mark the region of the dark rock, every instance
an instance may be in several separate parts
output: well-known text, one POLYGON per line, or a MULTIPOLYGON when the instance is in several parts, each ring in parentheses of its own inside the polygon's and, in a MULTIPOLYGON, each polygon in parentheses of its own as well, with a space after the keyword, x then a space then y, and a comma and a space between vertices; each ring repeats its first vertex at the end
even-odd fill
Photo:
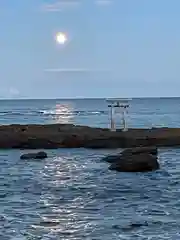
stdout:
POLYGON ((157 160, 157 157, 150 154, 142 153, 140 154, 130 155, 120 159, 122 160, 117 162, 110 164, 112 165, 108 168, 111 170, 115 170, 121 172, 144 172, 151 171, 159 169, 159 164, 157 160))
POLYGON ((117 162, 121 161, 122 158, 121 153, 120 154, 112 155, 107 156, 102 159, 102 160, 107 162, 110 163, 119 163, 117 162))
POLYGON ((157 156, 158 152, 157 147, 137 147, 135 148, 130 148, 126 149, 120 153, 115 155, 110 155, 103 158, 104 161, 111 163, 117 163, 122 160, 127 158, 127 157, 131 155, 135 155, 143 153, 151 154, 152 155, 157 156))
POLYGON ((158 154, 158 150, 157 147, 153 146, 147 146, 145 147, 141 146, 139 147, 129 148, 124 150, 121 154, 122 155, 137 154, 144 153, 148 153, 152 155, 156 155, 158 154))
MULTIPOLYGON (((9 149, 13 148, 24 149, 44 149, 67 148, 77 148, 81 147, 88 148, 96 148, 102 149, 107 148, 111 149, 120 148, 125 148, 140 147, 140 152, 137 148, 133 150, 133 154, 142 153, 142 147, 146 147, 143 151, 156 155, 156 149, 154 148, 150 150, 149 146, 165 147, 176 146, 180 145, 180 128, 166 128, 144 129, 130 129, 126 132, 120 131, 112 132, 108 129, 95 128, 91 127, 83 126, 79 126, 71 124, 50 124, 46 125, 30 124, 26 125, 15 124, 11 125, 0 125, 0 149, 9 149)), ((124 154, 130 154, 131 150, 130 149, 126 149, 124 154)))
POLYGON ((47 158, 47 154, 48 153, 44 152, 40 151, 42 152, 30 153, 29 153, 21 155, 20 159, 43 159, 47 158))
POLYGON ((141 223, 140 222, 138 223, 139 222, 135 223, 131 223, 130 226, 133 228, 145 226, 148 226, 148 222, 146 221, 141 223))
POLYGON ((135 230, 135 228, 145 227, 149 226, 148 222, 146 221, 144 222, 130 223, 129 225, 125 226, 124 225, 121 229, 124 231, 131 231, 135 230))
POLYGON ((84 142, 84 146, 87 148, 96 149, 107 149, 107 148, 111 149, 115 149, 119 148, 120 144, 122 147, 124 143, 124 137, 123 139, 119 138, 118 142, 117 139, 111 138, 109 137, 108 139, 104 138, 98 139, 93 139, 89 140, 86 142, 84 142))

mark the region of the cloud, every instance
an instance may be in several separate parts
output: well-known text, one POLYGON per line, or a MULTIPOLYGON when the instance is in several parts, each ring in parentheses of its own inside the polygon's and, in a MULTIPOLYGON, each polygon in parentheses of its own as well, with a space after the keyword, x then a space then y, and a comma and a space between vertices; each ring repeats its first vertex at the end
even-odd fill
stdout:
POLYGON ((73 8, 79 6, 80 2, 80 0, 58 0, 53 3, 49 4, 45 4, 42 6, 42 10, 46 12, 55 12, 64 11, 62 10, 73 8))
POLYGON ((110 6, 108 5, 112 4, 113 0, 96 0, 96 2, 95 3, 100 6, 110 6))
POLYGON ((55 72, 64 73, 85 73, 100 72, 105 72, 109 70, 98 69, 94 69, 82 68, 53 68, 55 69, 51 68, 53 69, 45 69, 45 72, 53 72, 57 73, 55 72))
MULTIPOLYGON (((79 6, 84 3, 86 2, 82 0, 55 0, 53 3, 45 4, 42 7, 42 11, 47 12, 60 12, 64 10, 74 9, 75 8, 79 6)), ((108 6, 113 3, 113 0, 91 0, 92 2, 93 3, 98 6, 108 6)))

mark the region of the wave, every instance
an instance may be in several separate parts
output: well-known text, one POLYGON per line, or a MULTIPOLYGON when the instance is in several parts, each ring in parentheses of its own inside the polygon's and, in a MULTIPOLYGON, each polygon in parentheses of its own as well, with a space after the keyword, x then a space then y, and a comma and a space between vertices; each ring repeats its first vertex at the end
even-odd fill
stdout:
POLYGON ((80 110, 68 111, 64 110, 59 111, 55 110, 34 110, 30 111, 22 110, 23 111, 20 110, 16 111, 0 111, 0 116, 78 116, 101 115, 108 114, 108 112, 106 111, 90 111, 80 110))
POLYGON ((77 111, 79 110, 73 111, 65 111, 49 110, 44 110, 40 112, 42 113, 40 114, 47 115, 52 115, 50 116, 57 115, 62 116, 66 115, 79 116, 94 115, 100 115, 107 114, 107 111, 89 111, 81 110, 77 111))
POLYGON ((4 116, 8 115, 11 116, 9 115, 13 116, 26 115, 36 115, 40 112, 38 111, 1 111, 0 114, 0 116, 4 116))

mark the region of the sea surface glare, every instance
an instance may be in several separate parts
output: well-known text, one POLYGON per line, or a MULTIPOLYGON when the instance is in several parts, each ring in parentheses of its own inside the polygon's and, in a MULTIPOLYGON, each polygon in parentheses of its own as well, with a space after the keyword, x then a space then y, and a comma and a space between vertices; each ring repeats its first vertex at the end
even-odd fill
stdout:
MULTIPOLYGON (((100 159, 110 153, 119 152, 119 149, 115 150, 68 149, 48 150, 48 158, 40 161, 26 160, 20 160, 20 154, 30 151, 26 150, 0 150, 0 240, 52 240, 56 239, 67 240, 140 240, 159 240, 163 239, 180 240, 180 148, 168 149, 159 149, 159 158, 161 169, 155 172, 145 173, 119 173, 108 170, 108 164, 100 159)), ((23 123, 72 123, 93 126, 108 127, 109 121, 109 110, 105 100, 92 99, 93 100, 8 100, 0 101, 0 124, 23 123)), ((163 99, 133 99, 128 114, 128 124, 132 127, 146 127, 159 126, 180 127, 180 98, 165 98, 163 99)))

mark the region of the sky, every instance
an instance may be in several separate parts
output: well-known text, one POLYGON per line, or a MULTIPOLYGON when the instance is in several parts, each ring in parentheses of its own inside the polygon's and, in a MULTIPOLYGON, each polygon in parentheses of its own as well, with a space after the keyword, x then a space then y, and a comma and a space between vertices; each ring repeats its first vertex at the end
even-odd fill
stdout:
POLYGON ((35 0, 25 1, 0 0, 0 7, 0 92, 0 98, 71 98, 132 97, 151 97, 180 96, 180 0, 174 0, 59 0, 35 0), (64 44, 57 44, 55 37, 58 32, 62 32, 66 34, 68 41, 64 44))

